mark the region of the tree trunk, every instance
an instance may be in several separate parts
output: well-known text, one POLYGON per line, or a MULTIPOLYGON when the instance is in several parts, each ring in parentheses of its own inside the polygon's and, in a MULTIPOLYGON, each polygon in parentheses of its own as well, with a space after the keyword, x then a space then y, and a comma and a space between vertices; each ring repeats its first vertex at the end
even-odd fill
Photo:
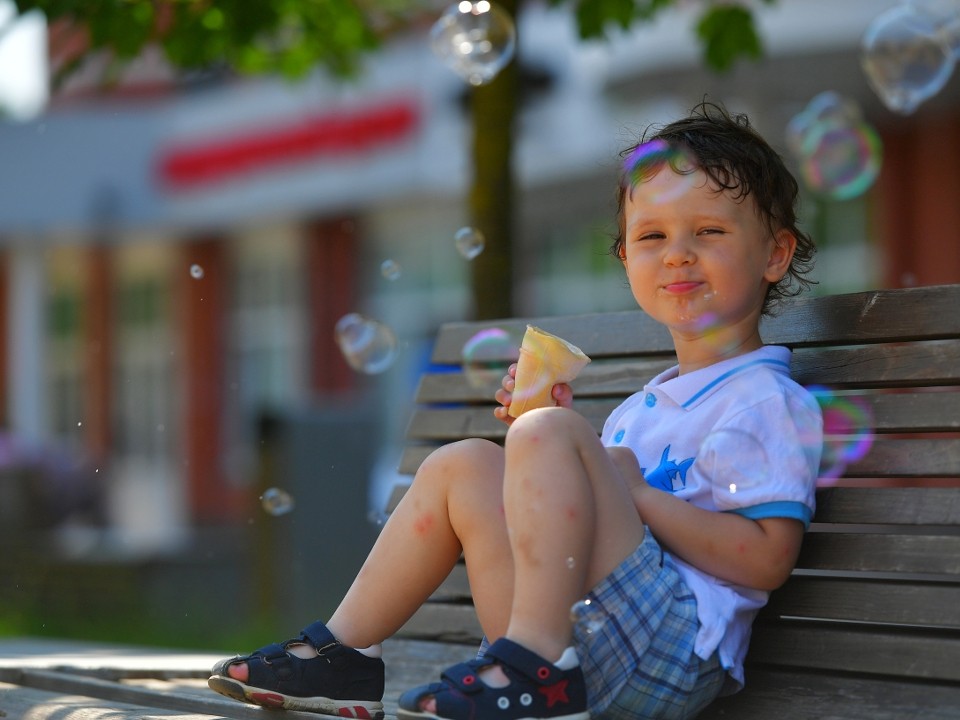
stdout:
MULTIPOLYGON (((486 236, 485 250, 470 263, 474 319, 491 319, 509 317, 514 313, 513 296, 514 181, 512 167, 514 122, 518 104, 518 63, 513 59, 491 83, 472 89, 471 104, 473 178, 469 199, 471 222, 486 236)), ((515 18, 519 0, 500 0, 499 5, 515 18)))

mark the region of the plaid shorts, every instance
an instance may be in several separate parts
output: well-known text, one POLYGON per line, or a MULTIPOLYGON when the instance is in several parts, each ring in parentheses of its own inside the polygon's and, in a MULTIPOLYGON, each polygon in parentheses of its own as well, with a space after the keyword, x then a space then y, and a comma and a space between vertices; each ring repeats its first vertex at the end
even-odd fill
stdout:
POLYGON ((716 654, 705 662, 694 653, 694 645, 699 626, 695 597, 683 581, 671 559, 647 530, 639 547, 575 606, 574 643, 586 677, 591 717, 606 720, 654 718, 669 720, 693 717, 720 694, 726 676, 716 654))

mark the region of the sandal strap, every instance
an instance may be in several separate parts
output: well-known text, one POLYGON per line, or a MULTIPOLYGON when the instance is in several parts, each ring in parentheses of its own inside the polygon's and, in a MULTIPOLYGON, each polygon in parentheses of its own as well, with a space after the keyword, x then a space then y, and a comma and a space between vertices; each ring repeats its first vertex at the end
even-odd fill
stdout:
POLYGON ((499 661, 509 678, 510 670, 539 685, 551 685, 559 681, 565 675, 562 670, 536 653, 506 638, 500 638, 487 649, 483 659, 492 658, 499 661))
MULTIPOLYGON (((479 677, 477 672, 481 667, 488 666, 490 663, 482 659, 475 659, 457 664, 449 667, 441 673, 442 680, 452 685, 464 694, 473 694, 483 690, 484 686, 479 677)), ((447 687, 442 683, 435 683, 436 687, 429 695, 447 687)))

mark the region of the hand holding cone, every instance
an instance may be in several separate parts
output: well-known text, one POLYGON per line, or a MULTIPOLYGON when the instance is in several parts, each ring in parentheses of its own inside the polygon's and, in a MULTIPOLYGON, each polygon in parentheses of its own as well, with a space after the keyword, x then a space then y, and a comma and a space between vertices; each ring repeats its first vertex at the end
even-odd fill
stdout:
POLYGON ((530 409, 553 406, 552 389, 555 384, 571 382, 591 359, 579 349, 561 338, 528 324, 521 344, 515 379, 515 385, 508 414, 515 418, 530 409))

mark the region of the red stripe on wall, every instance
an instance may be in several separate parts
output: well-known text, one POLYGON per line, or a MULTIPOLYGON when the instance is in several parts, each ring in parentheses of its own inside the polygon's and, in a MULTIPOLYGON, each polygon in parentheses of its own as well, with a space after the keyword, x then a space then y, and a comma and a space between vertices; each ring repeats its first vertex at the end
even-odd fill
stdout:
POLYGON ((171 148, 161 152, 157 171, 162 182, 169 190, 184 189, 285 164, 326 156, 346 156, 369 151, 380 146, 399 142, 410 136, 418 124, 418 115, 415 105, 405 99, 354 112, 314 116, 290 125, 236 135, 220 140, 213 140, 171 148))

